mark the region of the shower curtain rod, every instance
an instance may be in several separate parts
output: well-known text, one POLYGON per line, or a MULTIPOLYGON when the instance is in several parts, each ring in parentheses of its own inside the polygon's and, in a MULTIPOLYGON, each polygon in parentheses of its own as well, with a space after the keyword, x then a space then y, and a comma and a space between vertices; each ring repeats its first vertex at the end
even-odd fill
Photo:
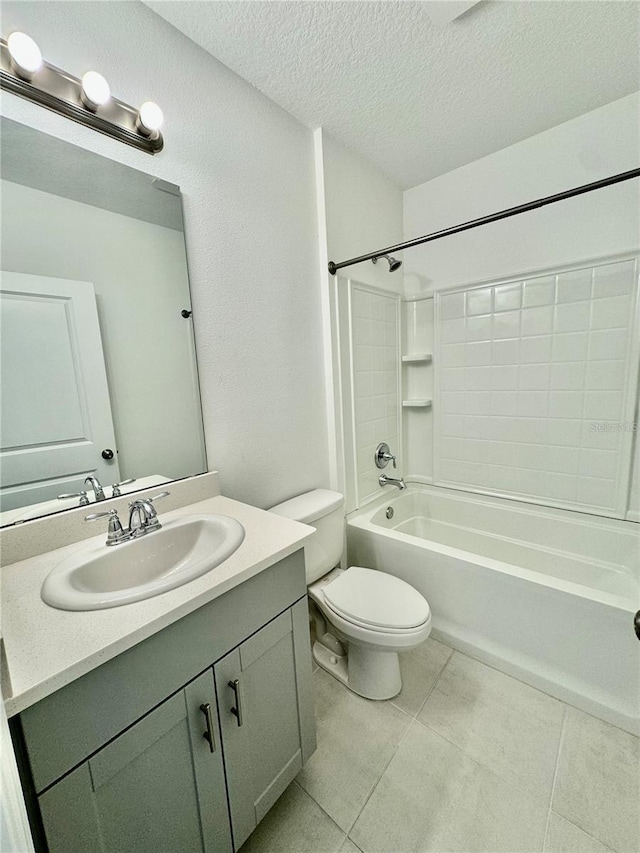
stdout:
POLYGON ((328 262, 328 269, 331 275, 335 275, 338 270, 349 266, 386 255, 391 254, 448 236, 527 212, 560 201, 564 200, 634 178, 640 177, 640 167, 619 174, 577 187, 488 215, 420 237, 338 263, 328 262))

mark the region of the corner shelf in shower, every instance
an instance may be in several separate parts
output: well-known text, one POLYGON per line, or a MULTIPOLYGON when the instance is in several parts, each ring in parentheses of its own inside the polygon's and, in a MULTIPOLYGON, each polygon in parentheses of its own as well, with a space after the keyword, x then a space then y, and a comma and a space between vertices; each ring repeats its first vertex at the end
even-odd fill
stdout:
POLYGON ((403 400, 401 405, 405 408, 430 408, 432 405, 432 399, 411 399, 409 400, 403 400))
POLYGON ((424 364, 428 363, 432 361, 432 354, 424 352, 425 353, 419 353, 403 355, 401 359, 403 363, 414 364, 424 363, 424 364))

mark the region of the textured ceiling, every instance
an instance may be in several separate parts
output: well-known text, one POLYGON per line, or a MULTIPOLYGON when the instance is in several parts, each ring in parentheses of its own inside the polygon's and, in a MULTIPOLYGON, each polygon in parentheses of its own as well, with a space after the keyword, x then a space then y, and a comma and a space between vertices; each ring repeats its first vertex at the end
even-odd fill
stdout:
POLYGON ((560 2, 541 0, 485 0, 451 23, 438 26, 431 20, 428 3, 408 1, 358 2, 291 2, 147 0, 148 6, 312 129, 321 125, 338 140, 371 161, 403 188, 413 186, 639 89, 639 8, 636 0, 564 0, 560 2))

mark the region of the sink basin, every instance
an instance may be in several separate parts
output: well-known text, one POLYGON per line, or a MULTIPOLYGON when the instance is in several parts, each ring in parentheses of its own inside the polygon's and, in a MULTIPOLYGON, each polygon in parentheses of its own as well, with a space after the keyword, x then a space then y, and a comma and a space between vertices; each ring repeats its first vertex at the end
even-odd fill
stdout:
POLYGON ((51 606, 66 610, 93 610, 114 607, 149 598, 180 586, 204 574, 219 565, 238 549, 245 536, 244 528, 237 520, 221 515, 195 515, 183 517, 164 523, 161 529, 136 539, 111 547, 92 541, 64 561, 46 577, 41 590, 42 599, 51 606))

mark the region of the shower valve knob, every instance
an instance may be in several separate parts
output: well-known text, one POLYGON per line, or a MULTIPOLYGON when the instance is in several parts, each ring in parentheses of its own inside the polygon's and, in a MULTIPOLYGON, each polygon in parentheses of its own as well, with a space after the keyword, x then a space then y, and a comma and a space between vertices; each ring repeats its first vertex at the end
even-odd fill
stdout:
POLYGON ((374 456, 375 465, 380 469, 385 468, 388 464, 391 460, 395 470, 396 466, 396 458, 390 451, 389 446, 383 442, 377 446, 374 456))

